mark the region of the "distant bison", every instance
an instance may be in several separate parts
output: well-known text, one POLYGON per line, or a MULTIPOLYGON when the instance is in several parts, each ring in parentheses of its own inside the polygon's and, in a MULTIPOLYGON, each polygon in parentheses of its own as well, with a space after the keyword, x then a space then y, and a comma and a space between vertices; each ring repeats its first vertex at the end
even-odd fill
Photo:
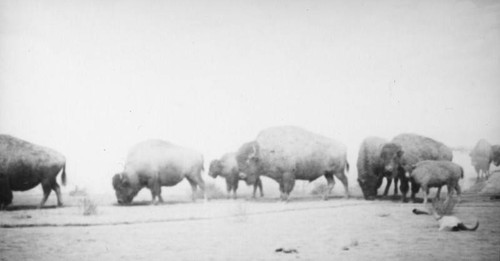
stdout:
POLYGON ((329 138, 315 134, 300 128, 288 126, 290 127, 275 127, 264 130, 259 133, 255 141, 243 144, 237 153, 237 160, 239 168, 245 175, 248 183, 253 184, 261 174, 269 177, 279 183, 282 200, 288 200, 290 192, 292 191, 295 184, 295 179, 312 181, 321 176, 325 176, 328 184, 328 189, 324 196, 327 198, 334 186, 335 182, 333 176, 335 176, 343 183, 345 190, 345 196, 348 197, 348 180, 344 173, 349 167, 346 157, 346 147, 341 143, 329 138))
POLYGON ((53 189, 56 193, 58 206, 63 206, 61 195, 60 188, 56 180, 57 175, 62 171, 61 180, 64 186, 66 183, 66 176, 65 169, 66 161, 64 156, 55 150, 37 145, 9 135, 0 135, 0 209, 6 208, 12 201, 12 191, 24 191, 29 190, 41 183, 44 195, 39 207, 42 207, 53 189))
MULTIPOLYGON (((225 178, 228 196, 229 199, 231 191, 233 192, 233 197, 236 198, 236 193, 238 188, 238 184, 241 178, 240 173, 236 159, 236 153, 233 152, 224 154, 219 160, 213 160, 210 165, 209 172, 209 176, 215 178, 218 176, 225 178)), ((258 177, 255 183, 254 182, 253 197, 255 198, 257 188, 259 188, 261 197, 263 196, 262 182, 258 177)))
POLYGON ((438 188, 436 198, 439 199, 442 186, 446 185, 447 187, 448 195, 451 196, 454 190, 460 195, 461 191, 459 184, 459 180, 464 177, 463 167, 449 161, 440 161, 424 160, 426 161, 421 161, 412 167, 413 169, 410 175, 410 180, 412 184, 412 195, 411 197, 414 202, 415 196, 421 187, 424 194, 424 204, 426 204, 430 188, 434 187, 438 188))
POLYGON ((185 178, 189 181, 193 191, 192 198, 195 201, 195 193, 198 185, 205 192, 204 182, 201 176, 203 168, 203 156, 199 153, 193 150, 177 146, 168 142, 160 140, 150 140, 139 143, 129 151, 125 164, 123 172, 115 175, 111 181, 115 190, 118 203, 123 204, 129 204, 142 188, 146 187, 150 189, 152 194, 153 203, 157 203, 156 196, 161 203, 163 201, 161 194, 161 186, 173 186, 177 184, 185 178))
POLYGON ((477 179, 484 178, 488 178, 490 173, 489 174, 490 165, 493 160, 493 152, 492 147, 486 140, 482 139, 477 142, 477 143, 473 149, 469 154, 471 161, 472 166, 474 167, 477 174, 477 179))
MULTIPOLYGON (((367 137, 362 143, 359 150, 357 162, 358 178, 358 182, 362 190, 365 199, 373 199, 377 194, 378 187, 380 187, 384 177, 386 177, 387 181, 386 187, 384 192, 384 196, 387 196, 390 187, 393 179, 392 172, 386 171, 381 157, 381 152, 383 147, 388 141, 378 137, 367 137)), ((395 179, 394 194, 397 195, 397 189, 398 179, 396 176, 395 179)))
POLYGON ((400 181, 400 187, 403 197, 403 201, 406 201, 406 195, 409 189, 409 181, 405 174, 407 172, 411 172, 411 167, 421 161, 426 160, 443 160, 452 161, 453 155, 451 149, 442 143, 429 138, 414 134, 401 134, 393 138, 391 142, 384 145, 382 149, 381 156, 385 170, 393 172, 393 177, 399 177, 400 181))

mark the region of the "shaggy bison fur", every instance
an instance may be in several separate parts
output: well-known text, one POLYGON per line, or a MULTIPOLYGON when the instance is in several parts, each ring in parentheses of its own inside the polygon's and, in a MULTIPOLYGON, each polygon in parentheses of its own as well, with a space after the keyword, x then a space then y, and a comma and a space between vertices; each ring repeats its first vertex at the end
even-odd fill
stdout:
MULTIPOLYGON (((234 152, 224 154, 221 158, 217 160, 213 160, 210 164, 209 170, 209 174, 212 178, 216 178, 218 176, 225 178, 226 182, 226 186, 229 199, 232 190, 234 198, 238 197, 236 195, 239 181, 244 178, 240 177, 240 173, 236 159, 236 153, 234 152)), ((263 196, 262 182, 258 177, 256 181, 253 185, 254 186, 253 193, 253 198, 255 198, 257 188, 259 188, 261 197, 263 196)))
MULTIPOLYGON (((357 160, 358 182, 362 190, 365 199, 374 199, 382 183, 384 176, 387 180, 387 184, 384 192, 384 196, 387 196, 390 187, 393 179, 392 172, 386 171, 381 157, 382 147, 389 141, 378 137, 369 137, 364 139, 360 147, 357 160)), ((395 181, 394 194, 397 195, 397 188, 398 180, 395 176, 395 181)))
POLYGON ((113 187, 119 204, 129 204, 142 188, 146 187, 150 189, 152 194, 153 203, 157 203, 156 198, 161 202, 163 201, 161 194, 161 186, 174 186, 184 179, 188 180, 192 188, 192 199, 195 200, 195 195, 198 185, 204 192, 205 188, 201 174, 203 167, 203 156, 199 153, 193 150, 181 147, 165 141, 159 140, 148 140, 138 144, 131 149, 127 156, 123 172, 115 175, 112 180, 113 187))
POLYGON ((452 150, 442 143, 434 140, 430 138, 414 134, 401 134, 393 138, 391 142, 384 145, 382 149, 381 156, 385 170, 393 172, 393 177, 398 177, 400 181, 400 187, 403 197, 403 201, 406 201, 406 196, 409 189, 409 181, 405 174, 411 172, 412 166, 423 160, 442 160, 451 161, 453 157, 452 150))
POLYGON ((312 181, 321 176, 325 176, 328 184, 328 188, 324 196, 327 198, 334 186, 335 182, 333 177, 335 176, 343 183, 345 190, 345 196, 348 197, 348 180, 344 173, 349 167, 346 156, 346 147, 341 143, 334 140, 305 130, 297 127, 287 126, 283 127, 275 127, 264 130, 259 133, 255 141, 243 144, 237 153, 237 160, 239 168, 245 175, 248 183, 253 184, 259 175, 264 175, 278 182, 280 187, 281 197, 284 200, 288 200, 290 192, 293 190, 296 179, 312 181))
POLYGON ((65 171, 66 161, 65 157, 60 153, 52 149, 34 144, 9 135, 0 135, 0 208, 6 208, 12 201, 12 191, 24 191, 29 190, 41 184, 43 191, 43 197, 38 207, 42 207, 53 189, 56 193, 58 206, 63 206, 60 188, 56 180, 57 175, 62 171, 61 180, 64 186, 66 183, 66 175, 65 171))
POLYGON ((463 168, 457 164, 449 161, 439 161, 425 160, 418 163, 412 168, 414 168, 410 175, 410 180, 412 184, 412 193, 411 197, 414 202, 415 196, 421 187, 424 194, 424 204, 426 204, 430 188, 434 187, 438 188, 436 198, 439 199, 442 186, 447 186, 448 196, 449 198, 455 190, 459 196, 461 192, 459 180, 464 177, 463 168))
POLYGON ((490 165, 493 160, 493 151, 492 146, 484 139, 480 139, 476 144, 472 151, 469 154, 471 160, 471 164, 474 168, 477 174, 477 178, 478 180, 482 178, 488 178, 490 173, 489 174, 490 165))

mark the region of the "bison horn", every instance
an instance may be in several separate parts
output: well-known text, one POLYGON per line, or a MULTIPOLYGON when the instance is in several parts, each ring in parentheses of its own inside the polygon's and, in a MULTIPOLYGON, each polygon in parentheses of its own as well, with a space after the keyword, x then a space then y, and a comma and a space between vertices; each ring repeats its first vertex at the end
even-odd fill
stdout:
POLYGON ((256 156, 256 151, 255 144, 252 144, 252 152, 249 156, 249 158, 252 158, 256 156))

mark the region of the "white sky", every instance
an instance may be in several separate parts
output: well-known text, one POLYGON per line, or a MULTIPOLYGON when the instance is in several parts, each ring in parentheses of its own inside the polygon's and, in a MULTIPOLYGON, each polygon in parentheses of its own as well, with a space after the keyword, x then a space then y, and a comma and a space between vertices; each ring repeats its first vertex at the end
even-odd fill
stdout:
POLYGON ((203 152, 206 163, 226 152, 236 150, 242 143, 254 138, 261 129, 282 124, 297 125, 343 142, 348 146, 351 165, 355 165, 358 146, 365 136, 376 135, 389 139, 402 132, 412 132, 429 136, 452 146, 473 146, 478 139, 485 138, 495 144, 500 144, 500 2, 496 1, 323 1, 201 1, 120 1, 116 0, 62 1, 0 1, 0 131, 61 151, 68 159, 68 177, 74 184, 101 185, 111 191, 110 177, 120 169, 128 149, 137 142, 150 138, 161 138, 203 152))

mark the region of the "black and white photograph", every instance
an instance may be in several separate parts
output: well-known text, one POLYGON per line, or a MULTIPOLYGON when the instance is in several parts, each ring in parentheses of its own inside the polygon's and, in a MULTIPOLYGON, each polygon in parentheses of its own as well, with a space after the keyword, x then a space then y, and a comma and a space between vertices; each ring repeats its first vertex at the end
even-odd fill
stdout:
POLYGON ((300 0, 141 0, 0 0, 0 261, 23 260, 361 260, 500 260, 500 0, 384 0, 380 1, 300 0))

